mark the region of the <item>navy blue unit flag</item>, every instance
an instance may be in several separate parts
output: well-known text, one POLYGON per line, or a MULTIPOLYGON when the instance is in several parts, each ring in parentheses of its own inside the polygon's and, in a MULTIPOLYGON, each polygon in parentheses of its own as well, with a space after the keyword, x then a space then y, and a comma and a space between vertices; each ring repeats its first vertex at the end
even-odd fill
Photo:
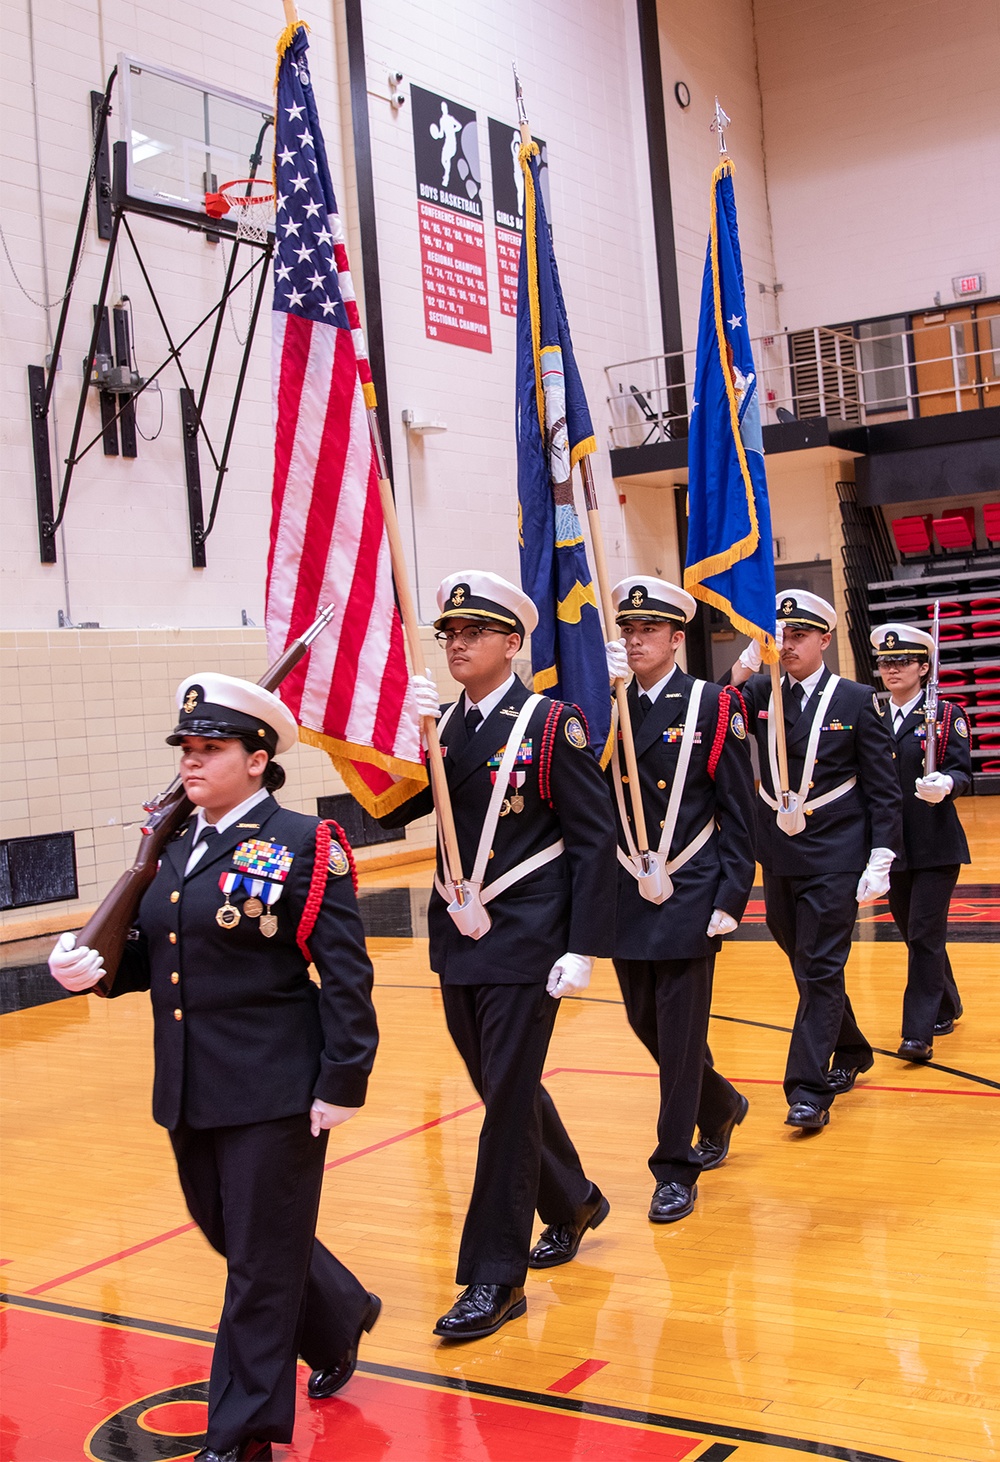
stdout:
POLYGON ((578 705, 587 720, 591 747, 603 758, 609 748, 611 703, 602 630, 581 525, 573 502, 572 470, 581 458, 597 450, 593 428, 573 349, 538 177, 538 146, 533 142, 519 153, 525 181, 525 220, 518 281, 517 311, 516 422, 518 481, 518 528, 522 587, 538 608, 539 622, 531 637, 534 690, 578 705))
POLYGON ((688 542, 684 586, 696 597, 724 611, 737 628, 761 643, 765 662, 775 662, 775 590, 773 545, 762 440, 758 384, 749 337, 731 162, 727 157, 713 174, 711 225, 702 289, 694 393, 688 440, 689 498, 688 542))

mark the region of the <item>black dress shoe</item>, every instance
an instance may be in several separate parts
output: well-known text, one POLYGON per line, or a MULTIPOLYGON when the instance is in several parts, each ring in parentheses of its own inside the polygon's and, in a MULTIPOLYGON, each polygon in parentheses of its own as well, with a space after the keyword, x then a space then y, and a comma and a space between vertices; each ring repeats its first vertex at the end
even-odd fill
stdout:
POLYGON ((808 1102, 798 1102, 791 1105, 784 1124, 806 1130, 819 1130, 829 1124, 830 1118, 829 1110, 817 1104, 808 1102))
POLYGON ((741 1124, 747 1114, 749 1107, 748 1099, 740 1094, 738 1108, 722 1127, 710 1134, 702 1133, 694 1149, 695 1155, 699 1158, 703 1172, 717 1168, 725 1159, 728 1154, 734 1128, 741 1124))
POLYGON ((904 1039, 899 1046, 897 1055, 908 1062, 921 1064, 930 1061, 933 1056, 933 1046, 922 1041, 914 1039, 904 1039))
POLYGON ((272 1462, 272 1449, 270 1441, 264 1441, 257 1439, 248 1439, 222 1452, 206 1447, 195 1455, 193 1462, 272 1462))
POLYGON ((827 1079, 835 1094, 842 1095, 853 1090, 857 1077, 870 1069, 874 1063, 871 1061, 864 1066, 854 1064, 833 1067, 827 1074, 827 1079))
POLYGON ((648 1213, 649 1221, 656 1223, 671 1223, 683 1219, 693 1211, 697 1195, 697 1185, 689 1186, 679 1182, 662 1182, 657 1183, 648 1213))
POLYGON ((557 1266, 570 1261, 575 1257, 585 1232, 589 1229, 596 1229, 608 1215, 610 1208, 608 1200, 594 1186, 592 1198, 578 1209, 570 1222, 547 1226, 530 1252, 528 1263, 530 1268, 540 1269, 557 1266))
POLYGON ((378 1296, 369 1293, 367 1307, 361 1321, 353 1344, 333 1366, 313 1370, 308 1381, 307 1394, 312 1399, 326 1399, 341 1389, 353 1375, 358 1359, 358 1350, 362 1334, 371 1331, 380 1315, 382 1303, 378 1296))
POLYGON ((952 1016, 947 1017, 937 1020, 933 1027, 933 1033, 935 1036, 940 1035, 944 1035, 953 1033, 956 1021, 960 1019, 964 1013, 961 1003, 952 1016))
POLYGON ((506 1323, 525 1314, 526 1300, 523 1287, 489 1284, 473 1284, 464 1289, 450 1310, 438 1320, 433 1332, 443 1338, 459 1341, 473 1340, 491 1335, 506 1323))

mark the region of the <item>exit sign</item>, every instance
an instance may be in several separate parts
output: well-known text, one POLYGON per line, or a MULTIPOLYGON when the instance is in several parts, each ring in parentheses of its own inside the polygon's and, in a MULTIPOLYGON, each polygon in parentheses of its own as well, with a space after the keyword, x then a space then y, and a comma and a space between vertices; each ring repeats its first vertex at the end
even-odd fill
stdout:
POLYGON ((985 277, 979 273, 953 278, 952 282, 955 294, 957 298, 982 293, 985 288, 985 277))

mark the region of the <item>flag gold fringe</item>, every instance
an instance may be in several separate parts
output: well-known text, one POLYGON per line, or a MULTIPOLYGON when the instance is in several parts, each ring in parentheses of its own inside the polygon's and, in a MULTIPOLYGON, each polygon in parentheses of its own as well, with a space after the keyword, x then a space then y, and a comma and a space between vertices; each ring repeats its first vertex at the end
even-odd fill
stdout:
POLYGON ((427 772, 422 763, 400 759, 366 746, 331 737, 307 727, 299 727, 299 741, 326 752, 350 792, 366 811, 373 817, 383 816, 394 810, 426 787, 428 782, 427 772), (375 795, 353 765, 355 760, 376 766, 401 779, 382 794, 375 795))

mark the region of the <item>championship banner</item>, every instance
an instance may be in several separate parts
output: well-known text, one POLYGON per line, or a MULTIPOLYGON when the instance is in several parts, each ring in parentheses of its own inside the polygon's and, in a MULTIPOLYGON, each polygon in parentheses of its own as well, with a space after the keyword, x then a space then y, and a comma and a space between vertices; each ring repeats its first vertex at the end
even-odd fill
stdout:
POLYGON ((351 793, 374 817, 388 813, 426 784, 417 716, 411 695, 374 452, 366 411, 376 403, 345 245, 308 68, 306 28, 300 22, 285 30, 279 43, 275 151, 276 215, 272 325, 272 381, 275 423, 274 474, 265 615, 269 653, 274 660, 313 623, 322 605, 335 605, 329 627, 282 683, 282 699, 299 723, 301 740, 326 750, 351 793))
POLYGON ((490 353, 491 343, 477 120, 475 111, 411 84, 411 97, 426 337, 490 353))
POLYGON ((726 157, 713 174, 710 231, 703 281, 697 344, 694 395, 688 437, 688 540, 684 587, 696 597, 724 611, 737 628, 760 643, 765 662, 776 662, 774 556, 763 447, 757 376, 750 344, 731 161, 726 157))
MULTIPOLYGON (((489 117, 488 121, 496 248, 501 315, 517 317, 517 283, 524 223, 524 176, 519 157, 521 142, 520 129, 489 117)), ((539 149, 538 169, 539 183, 547 218, 551 215, 548 187, 547 144, 540 139, 532 138, 539 149)))

